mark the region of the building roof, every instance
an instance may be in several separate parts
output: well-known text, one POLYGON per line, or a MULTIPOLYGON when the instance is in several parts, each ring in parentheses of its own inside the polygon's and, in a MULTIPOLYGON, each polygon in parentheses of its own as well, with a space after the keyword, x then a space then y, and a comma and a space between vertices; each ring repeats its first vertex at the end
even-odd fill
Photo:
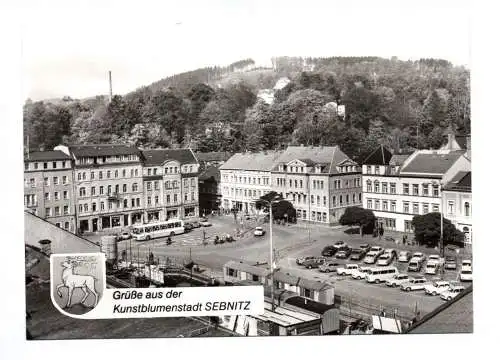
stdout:
POLYGON ((471 172, 461 171, 460 171, 447 183, 444 189, 446 190, 453 191, 470 192, 472 191, 471 180, 471 172))
POLYGON ((323 314, 327 311, 336 307, 333 305, 329 305, 318 302, 299 296, 293 296, 284 301, 286 302, 284 303, 307 310, 311 312, 319 314, 323 314))
POLYGON ((220 182, 220 172, 218 167, 216 166, 210 165, 212 166, 208 166, 204 169, 202 171, 199 175, 199 180, 204 181, 213 179, 215 181, 220 182))
POLYGON ((90 144, 88 145, 70 145, 69 150, 73 153, 75 157, 84 157, 105 156, 128 155, 140 155, 140 150, 133 146, 124 145, 120 144, 90 144))
POLYGON ((200 162, 219 161, 226 161, 233 155, 229 152, 204 152, 206 153, 197 152, 195 155, 200 162))
POLYGON ((219 168, 222 170, 238 170, 261 171, 271 171, 278 158, 282 153, 278 151, 264 151, 262 152, 257 152, 237 153, 233 155, 230 159, 219 168))
POLYGON ((394 166, 399 166, 403 164, 404 162, 411 154, 396 154, 392 156, 390 162, 389 160, 389 165, 394 166))
POLYGON ((384 145, 380 145, 374 150, 367 157, 364 161, 363 164, 370 165, 389 165, 389 163, 393 155, 392 152, 387 149, 384 145))
POLYGON ((39 151, 31 152, 25 157, 24 161, 43 161, 64 160, 69 160, 72 158, 66 154, 61 151, 57 150, 55 151, 39 151))
POLYGON ((462 150, 468 149, 467 148, 467 140, 469 136, 465 135, 456 135, 455 138, 455 140, 462 150))
POLYGON ((319 146, 315 147, 307 146, 289 146, 279 157, 273 168, 276 171, 278 164, 287 164, 294 160, 302 161, 309 165, 323 164, 327 166, 322 171, 323 173, 336 174, 338 173, 336 166, 346 160, 352 161, 346 154, 342 152, 338 146, 319 146))
POLYGON ((197 163, 197 159, 191 149, 157 149, 153 150, 143 150, 142 152, 144 159, 144 166, 154 166, 161 165, 169 160, 174 160, 178 161, 181 165, 186 164, 190 164, 197 163))
POLYGON ((470 286, 452 300, 448 301, 431 312, 425 315, 422 319, 411 326, 406 332, 414 334, 431 334, 462 333, 473 333, 473 303, 472 286, 470 286))
POLYGON ((237 270, 244 271, 253 274, 261 276, 267 276, 269 273, 269 269, 252 265, 245 263, 241 261, 239 262, 231 260, 224 265, 224 267, 228 267, 232 269, 237 270))
POLYGON ((406 174, 411 175, 444 175, 451 167, 464 153, 464 151, 458 151, 420 150, 401 168, 400 173, 402 175, 406 174))

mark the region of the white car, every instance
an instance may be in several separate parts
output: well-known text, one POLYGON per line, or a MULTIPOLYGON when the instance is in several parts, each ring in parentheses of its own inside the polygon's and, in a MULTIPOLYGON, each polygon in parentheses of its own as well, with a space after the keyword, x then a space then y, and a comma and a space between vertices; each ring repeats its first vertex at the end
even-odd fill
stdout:
POLYGON ((412 257, 413 258, 418 258, 420 261, 424 261, 426 258, 425 254, 424 254, 420 252, 415 252, 412 257))
POLYGON ((371 252, 368 252, 363 261, 364 261, 365 264, 375 264, 378 256, 378 253, 374 251, 369 251, 371 252))
POLYGON ((429 260, 426 265, 425 268, 425 274, 433 275, 437 274, 438 271, 440 267, 439 262, 438 262, 434 260, 429 260))
POLYGON ((409 279, 409 281, 402 283, 400 286, 401 289, 408 292, 411 291, 420 290, 424 290, 426 283, 427 285, 427 281, 424 277, 420 277, 418 278, 413 278, 409 279))
POLYGON ((457 296, 458 294, 464 290, 465 290, 465 287, 460 285, 455 285, 457 286, 452 286, 448 289, 441 293, 440 298, 447 301, 451 300, 457 296))
POLYGON ((378 258, 376 264, 380 266, 386 266, 390 265, 393 259, 393 256, 389 253, 384 253, 378 258))
POLYGON ((450 288, 450 283, 446 281, 435 281, 431 284, 427 284, 424 288, 426 294, 434 296, 439 295, 450 288))
POLYGON ((399 253, 398 260, 400 262, 409 262, 411 255, 409 251, 402 251, 399 253))
POLYGON ((472 261, 467 259, 463 259, 465 260, 462 260, 462 264, 461 268, 462 272, 464 270, 472 271, 472 261))
POLYGON ((432 254, 434 255, 429 255, 428 260, 429 261, 438 261, 438 263, 441 259, 439 255, 432 254))
POLYGON ((213 225, 206 219, 203 219, 198 223, 202 226, 200 227, 209 227, 213 225))
POLYGON ((359 267, 359 268, 352 271, 351 276, 354 279, 360 280, 366 278, 366 273, 372 268, 368 267, 359 267))
POLYGON ((263 236, 265 234, 265 230, 261 227, 256 227, 254 232, 254 236, 263 236))
POLYGON ((406 274, 400 273, 402 274, 397 274, 391 279, 385 281, 386 285, 390 287, 397 287, 401 285, 403 283, 409 281, 410 277, 406 274))
POLYGON ((356 264, 347 264, 343 267, 337 268, 337 274, 340 275, 351 275, 353 271, 359 268, 360 267, 356 264))
POLYGON ((380 255, 384 253, 384 249, 382 247, 378 246, 373 246, 371 247, 370 248, 370 252, 376 252, 378 256, 379 255, 380 255))
POLYGON ((472 281, 472 270, 465 269, 462 269, 460 273, 460 281, 468 281, 466 282, 472 281))

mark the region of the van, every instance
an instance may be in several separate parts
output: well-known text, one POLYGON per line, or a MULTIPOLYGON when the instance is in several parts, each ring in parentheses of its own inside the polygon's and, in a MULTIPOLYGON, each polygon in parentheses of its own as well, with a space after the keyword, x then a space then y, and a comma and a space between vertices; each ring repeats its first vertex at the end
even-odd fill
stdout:
POLYGON ((408 272, 412 271, 415 272, 420 272, 422 265, 422 261, 418 259, 414 258, 410 260, 408 267, 408 272))
POLYGON ((425 274, 433 275, 437 274, 438 271, 440 266, 438 261, 428 261, 425 267, 425 274))
POLYGON ((394 275, 398 274, 398 272, 397 268, 393 267, 381 267, 377 268, 373 268, 367 271, 366 276, 366 281, 370 283, 374 282, 378 284, 378 283, 383 282, 394 277, 394 275))

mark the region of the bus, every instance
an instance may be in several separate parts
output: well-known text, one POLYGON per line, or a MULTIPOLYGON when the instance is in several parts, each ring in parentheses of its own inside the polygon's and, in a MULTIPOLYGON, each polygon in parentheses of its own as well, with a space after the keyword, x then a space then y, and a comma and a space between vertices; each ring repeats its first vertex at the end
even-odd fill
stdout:
POLYGON ((138 241, 148 240, 160 237, 173 236, 177 234, 181 234, 185 232, 183 220, 177 219, 172 219, 167 221, 159 222, 148 224, 136 225, 132 226, 131 232, 134 239, 138 241))
POLYGON ((366 278, 365 276, 366 281, 370 283, 374 282, 377 283, 381 283, 379 282, 385 283, 386 280, 393 278, 394 275, 398 274, 398 270, 394 267, 380 267, 376 268, 373 268, 367 271, 366 278))

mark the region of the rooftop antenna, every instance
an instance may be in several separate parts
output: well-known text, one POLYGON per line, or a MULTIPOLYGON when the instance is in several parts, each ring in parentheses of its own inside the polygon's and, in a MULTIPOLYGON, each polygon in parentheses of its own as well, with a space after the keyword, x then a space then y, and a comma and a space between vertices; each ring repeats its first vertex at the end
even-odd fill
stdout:
POLYGON ((111 102, 112 98, 113 94, 112 96, 112 78, 111 71, 108 71, 109 77, 109 102, 111 102))

